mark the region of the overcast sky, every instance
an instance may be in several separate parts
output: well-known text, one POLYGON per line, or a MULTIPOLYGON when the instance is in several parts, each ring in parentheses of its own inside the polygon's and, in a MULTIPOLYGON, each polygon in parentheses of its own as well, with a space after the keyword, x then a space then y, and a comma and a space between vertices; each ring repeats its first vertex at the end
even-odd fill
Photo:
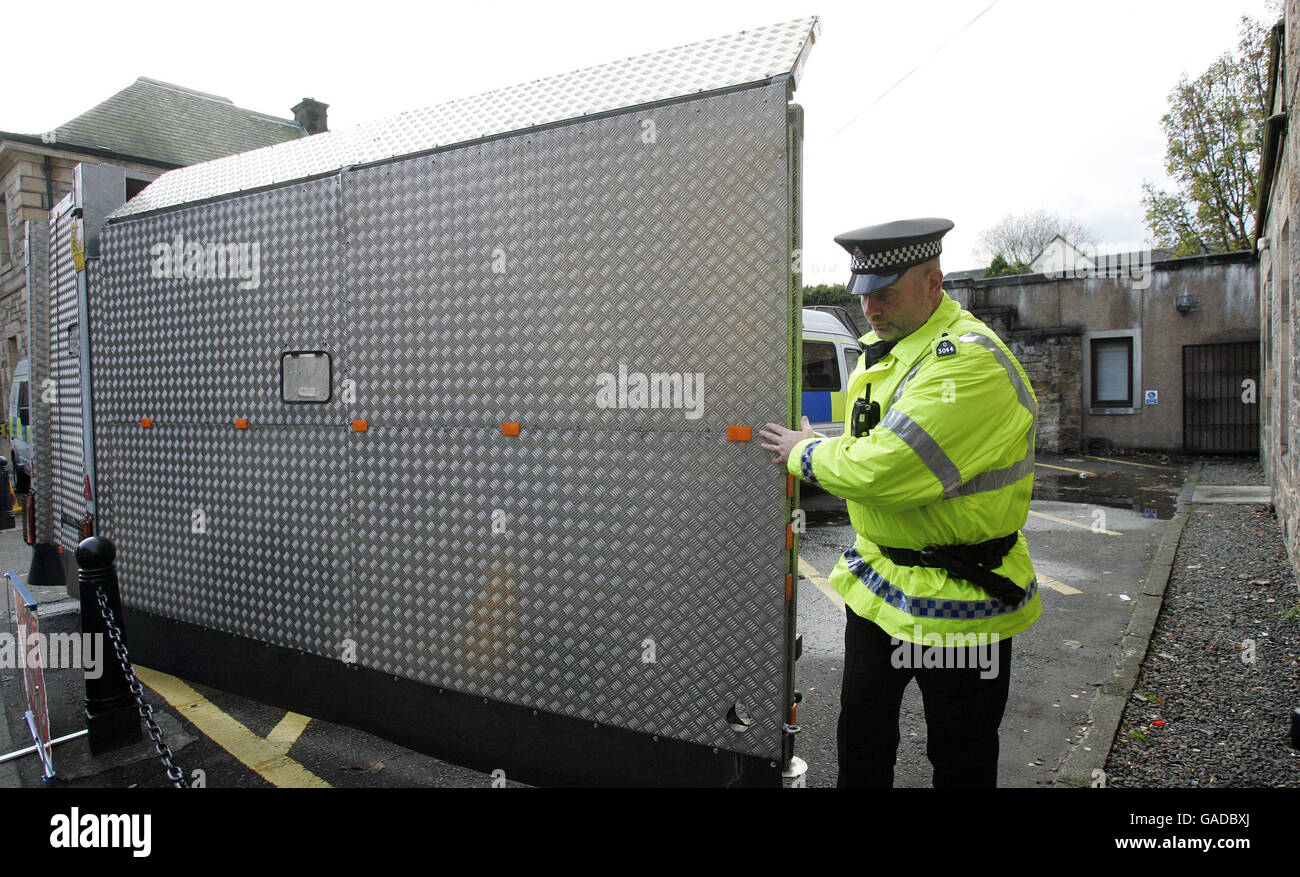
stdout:
POLYGON ((616 3, 612 2, 405 4, 377 0, 347 5, 231 1, 218 4, 62 2, 44 30, 51 38, 44 46, 27 36, 6 45, 6 67, 23 73, 0 93, 0 129, 32 134, 54 128, 144 75, 227 97, 240 106, 284 117, 303 96, 327 102, 332 129, 499 87, 807 15, 821 16, 821 32, 795 99, 805 106, 805 282, 839 282, 847 276, 847 255, 830 241, 835 234, 867 224, 917 216, 946 216, 957 224, 945 241, 945 269, 972 268, 975 237, 1006 214, 1040 207, 1068 215, 1091 227, 1099 241, 1140 246, 1147 238, 1140 201, 1143 180, 1163 181, 1164 138, 1159 126, 1169 92, 1183 73, 1198 75, 1221 53, 1235 49, 1242 14, 1271 21, 1267 0, 916 0, 907 3, 833 0, 616 3))

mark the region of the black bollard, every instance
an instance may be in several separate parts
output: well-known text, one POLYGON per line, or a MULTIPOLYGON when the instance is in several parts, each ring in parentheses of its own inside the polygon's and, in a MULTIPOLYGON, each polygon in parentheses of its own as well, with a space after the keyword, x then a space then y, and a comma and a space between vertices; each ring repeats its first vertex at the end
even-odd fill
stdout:
POLYGON ((126 640, 122 625, 122 612, 114 563, 115 547, 110 540, 93 536, 81 542, 76 552, 79 576, 82 630, 103 641, 103 659, 102 674, 97 679, 85 678, 86 694, 85 707, 90 751, 96 755, 126 746, 142 739, 138 709, 110 637, 97 596, 103 591, 124 645, 126 640))

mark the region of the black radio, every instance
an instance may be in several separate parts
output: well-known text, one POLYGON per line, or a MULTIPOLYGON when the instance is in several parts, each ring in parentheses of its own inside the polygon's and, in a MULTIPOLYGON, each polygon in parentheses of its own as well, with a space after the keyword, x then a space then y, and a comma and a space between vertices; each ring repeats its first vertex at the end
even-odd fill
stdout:
POLYGON ((880 403, 870 401, 871 384, 867 383, 863 397, 855 401, 852 410, 850 428, 852 437, 864 437, 880 422, 880 403))

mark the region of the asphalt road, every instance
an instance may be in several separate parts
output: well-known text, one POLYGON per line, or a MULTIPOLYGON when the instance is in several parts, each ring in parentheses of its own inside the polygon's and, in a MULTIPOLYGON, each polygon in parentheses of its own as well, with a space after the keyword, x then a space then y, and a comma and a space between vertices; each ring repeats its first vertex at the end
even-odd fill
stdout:
MULTIPOLYGON (((1001 786, 1050 785, 1061 762, 1086 725, 1092 695, 1111 674, 1134 594, 1143 579, 1183 479, 1182 467, 1148 468, 1082 458, 1040 457, 1040 485, 1026 530, 1043 589, 1044 617, 1015 641, 1010 699, 1002 728, 1001 786)), ((152 679, 150 695, 177 760, 188 776, 210 787, 260 787, 302 785, 358 787, 514 785, 509 777, 495 777, 434 759, 360 731, 298 716, 232 694, 164 679, 152 679)), ((838 500, 823 494, 804 498, 810 524, 800 543, 806 577, 798 581, 799 628, 805 640, 797 687, 803 693, 796 753, 809 763, 808 787, 834 786, 836 770, 835 741, 844 620, 842 606, 813 580, 825 577, 854 537, 838 500)), ((168 785, 151 743, 142 742, 105 758, 91 758, 84 738, 62 744, 54 751, 61 782, 72 787, 168 785)), ((924 724, 919 693, 913 684, 903 702, 896 785, 929 786, 931 773, 924 751, 924 724)), ((48 680, 54 736, 83 728, 79 671, 53 672, 48 680)), ((23 745, 27 734, 21 723, 20 673, 0 671, 8 731, 15 747, 23 745)), ((36 596, 51 609, 48 630, 73 629, 78 616, 53 588, 36 596)), ((24 574, 25 548, 13 530, 0 535, 0 561, 24 574)), ((34 757, 11 763, 24 786, 41 784, 34 757)))

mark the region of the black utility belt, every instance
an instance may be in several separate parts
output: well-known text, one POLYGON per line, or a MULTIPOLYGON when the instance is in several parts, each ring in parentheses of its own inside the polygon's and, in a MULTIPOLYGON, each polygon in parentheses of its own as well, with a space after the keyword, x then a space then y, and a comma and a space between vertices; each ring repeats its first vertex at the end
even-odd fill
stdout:
POLYGON ((1019 534, 1013 533, 977 544, 929 547, 919 550, 878 546, 883 554, 897 565, 926 567, 943 569, 955 577, 966 580, 980 587, 1004 604, 1013 606, 1025 601, 1026 591, 1006 577, 993 572, 1015 545, 1019 534))

